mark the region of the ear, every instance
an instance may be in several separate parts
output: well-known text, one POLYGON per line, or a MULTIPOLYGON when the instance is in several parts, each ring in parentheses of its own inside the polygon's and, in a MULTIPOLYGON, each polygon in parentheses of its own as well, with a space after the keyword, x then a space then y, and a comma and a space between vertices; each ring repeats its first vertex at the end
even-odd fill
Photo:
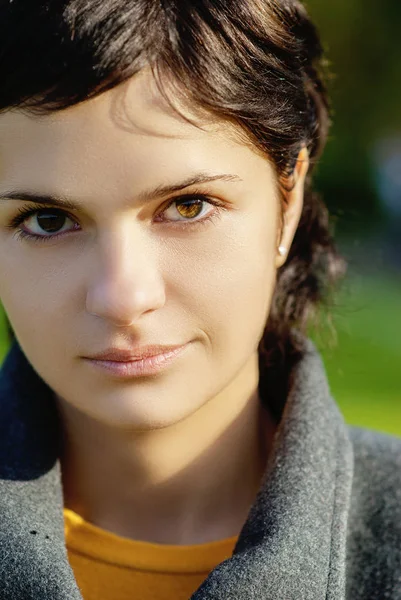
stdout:
POLYGON ((298 156, 295 168, 291 175, 283 181, 283 185, 285 200, 283 208, 283 223, 279 233, 277 256, 276 261, 276 268, 280 267, 285 263, 299 223, 303 207, 305 179, 309 168, 309 157, 307 148, 304 145, 298 156))

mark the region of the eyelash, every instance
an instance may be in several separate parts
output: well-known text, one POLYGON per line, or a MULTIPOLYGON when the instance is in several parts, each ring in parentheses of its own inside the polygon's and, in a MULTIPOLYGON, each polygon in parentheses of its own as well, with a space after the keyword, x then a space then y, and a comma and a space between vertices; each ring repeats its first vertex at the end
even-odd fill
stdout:
MULTIPOLYGON (((162 220, 157 222, 165 223, 169 226, 187 229, 205 226, 212 221, 222 216, 222 211, 227 208, 221 203, 211 198, 203 193, 198 193, 195 191, 194 193, 177 197, 171 200, 165 208, 158 214, 162 214, 175 203, 179 204, 186 201, 194 200, 200 200, 209 204, 215 206, 216 210, 212 211, 205 217, 195 220, 194 219, 186 221, 182 220, 174 221, 162 220)), ((27 206, 24 206, 18 209, 18 213, 6 227, 12 230, 16 228, 31 216, 44 210, 50 210, 74 220, 66 211, 49 206, 45 204, 35 204, 35 208, 27 206)), ((14 237, 20 241, 27 240, 40 243, 44 243, 54 240, 67 234, 68 232, 57 233, 53 235, 48 235, 44 236, 29 233, 20 228, 15 233, 14 237)))

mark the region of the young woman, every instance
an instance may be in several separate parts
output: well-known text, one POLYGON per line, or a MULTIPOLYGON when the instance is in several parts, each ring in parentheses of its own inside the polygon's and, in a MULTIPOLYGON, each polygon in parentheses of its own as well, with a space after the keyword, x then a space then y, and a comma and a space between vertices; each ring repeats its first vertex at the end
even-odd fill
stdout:
POLYGON ((329 124, 328 105, 320 73, 321 49, 316 31, 299 0, 200 0, 193 2, 138 0, 12 0, 0 4, 0 296, 13 333, 13 342, 2 368, 0 382, 0 583, 2 600, 198 600, 401 599, 401 440, 346 425, 330 394, 322 363, 305 333, 308 318, 343 268, 330 239, 326 209, 311 192, 311 173, 324 145, 329 124))

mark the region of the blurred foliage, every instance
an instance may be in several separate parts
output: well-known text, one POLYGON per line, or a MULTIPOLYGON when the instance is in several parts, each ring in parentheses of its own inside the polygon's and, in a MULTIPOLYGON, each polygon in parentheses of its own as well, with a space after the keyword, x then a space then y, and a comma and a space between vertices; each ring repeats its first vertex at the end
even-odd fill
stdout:
POLYGON ((334 122, 329 142, 317 173, 316 182, 331 210, 339 216, 339 229, 346 229, 351 224, 376 220, 380 215, 380 205, 375 186, 375 166, 373 162, 372 149, 376 140, 401 131, 401 47, 399 30, 401 23, 401 0, 332 0, 326 3, 319 0, 306 0, 306 4, 320 31, 332 75, 329 80, 329 87, 334 113, 334 122))
POLYGON ((336 344, 330 343, 328 329, 315 332, 313 336, 323 355, 332 391, 349 423, 401 435, 401 322, 399 309, 401 296, 401 265, 399 253, 392 239, 377 186, 378 168, 375 157, 376 144, 384 139, 401 137, 401 45, 399 35, 401 20, 401 0, 332 0, 326 3, 319 0, 304 0, 319 29, 328 62, 328 84, 333 110, 333 124, 327 147, 317 171, 316 184, 335 219, 337 240, 350 265, 350 272, 330 311, 337 340, 336 344))

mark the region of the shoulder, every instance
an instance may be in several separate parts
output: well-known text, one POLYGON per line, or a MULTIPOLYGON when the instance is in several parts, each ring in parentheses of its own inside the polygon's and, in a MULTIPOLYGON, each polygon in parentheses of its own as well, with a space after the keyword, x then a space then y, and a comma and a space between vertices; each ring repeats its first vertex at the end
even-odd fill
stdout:
POLYGON ((392 504, 394 509, 401 510, 401 438, 371 430, 353 426, 348 426, 348 432, 352 443, 354 455, 354 480, 361 491, 370 489, 370 496, 376 488, 382 501, 388 504, 388 509, 392 504))
POLYGON ((347 552, 348 556, 348 575, 349 597, 362 598, 368 600, 376 598, 401 599, 401 438, 367 429, 348 425, 348 432, 353 446, 354 458, 354 468, 348 528, 347 552))
POLYGON ((352 499, 355 510, 358 506, 371 514, 372 520, 380 518, 384 526, 386 521, 391 522, 401 536, 401 438, 367 429, 352 426, 348 426, 349 435, 352 443, 354 456, 353 490, 352 499), (392 523, 397 514, 400 518, 398 522, 392 523))
POLYGON ((367 450, 370 448, 377 449, 387 449, 391 454, 394 450, 399 453, 401 446, 401 437, 365 428, 352 425, 347 425, 348 432, 352 441, 358 446, 367 450))

